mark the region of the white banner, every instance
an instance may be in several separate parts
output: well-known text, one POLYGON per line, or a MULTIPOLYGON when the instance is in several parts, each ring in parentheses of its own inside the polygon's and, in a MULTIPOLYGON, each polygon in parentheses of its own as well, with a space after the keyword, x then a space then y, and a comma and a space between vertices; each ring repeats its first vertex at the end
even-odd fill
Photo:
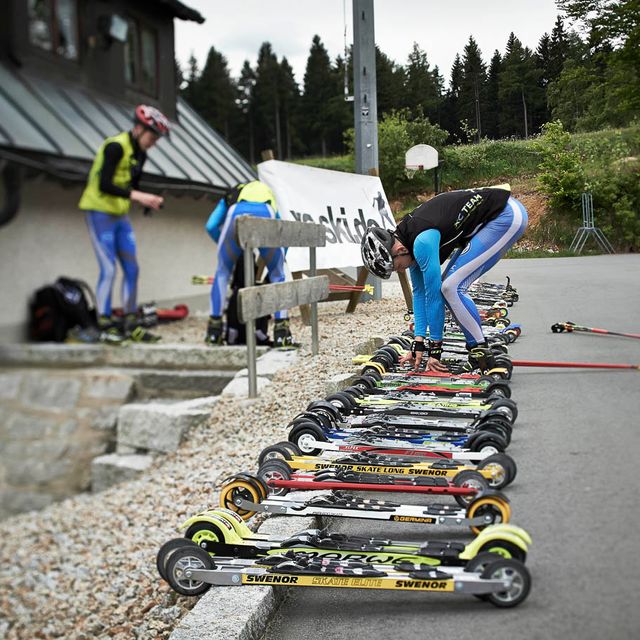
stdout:
MULTIPOLYGON (((327 170, 274 160, 269 160, 258 165, 259 179, 269 185, 275 195, 278 208, 282 219, 323 224, 326 229, 327 245, 317 249, 317 268, 336 268, 361 266, 360 242, 363 231, 367 226, 375 225, 390 229, 395 229, 395 222, 379 177, 327 170)), ((307 270, 309 266, 309 248, 291 247, 287 254, 287 263, 291 271, 307 270)))

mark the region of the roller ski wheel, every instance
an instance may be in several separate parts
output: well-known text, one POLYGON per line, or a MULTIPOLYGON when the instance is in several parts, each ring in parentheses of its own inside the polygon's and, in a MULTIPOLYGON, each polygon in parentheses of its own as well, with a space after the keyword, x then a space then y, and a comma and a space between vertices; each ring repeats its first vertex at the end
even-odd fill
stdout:
POLYGON ((365 365, 361 371, 361 376, 369 376, 373 378, 377 381, 382 381, 385 372, 383 367, 377 363, 365 365))
MULTIPOLYGON (((480 548, 480 552, 477 557, 485 553, 493 554, 505 559, 513 559, 523 563, 526 561, 526 552, 516 545, 505 540, 494 540, 486 543, 480 548)), ((495 557, 490 560, 495 561, 495 557)))
POLYGON ((197 522, 189 527, 185 533, 185 539, 191 540, 193 542, 202 549, 207 550, 208 543, 225 543, 225 538, 224 533, 220 527, 210 522, 197 522))
POLYGON ((323 430, 312 423, 296 425, 289 433, 289 441, 297 446, 302 455, 310 455, 314 456, 319 455, 323 450, 317 446, 318 442, 326 442, 327 438, 324 434, 323 430))
POLYGON ((289 489, 281 487, 276 488, 271 486, 269 483, 270 480, 287 480, 291 479, 291 469, 285 461, 276 459, 270 459, 259 467, 257 474, 258 478, 264 482, 269 488, 270 495, 283 496, 289 493, 289 489))
POLYGON ((327 396, 326 400, 331 403, 338 408, 346 412, 350 412, 354 408, 357 406, 354 398, 348 394, 343 392, 338 392, 327 396))
POLYGON ((223 487, 220 494, 219 505, 224 508, 235 512, 245 521, 251 518, 256 512, 243 509, 236 503, 240 499, 246 500, 256 504, 260 503, 262 493, 259 487, 255 483, 236 477, 232 477, 223 487))
MULTIPOLYGON (((499 495, 485 495, 476 498, 467 508, 467 516, 469 519, 481 516, 490 516, 492 520, 490 524, 509 523, 511 516, 511 508, 505 498, 499 495)), ((481 525, 472 525, 471 530, 476 535, 488 525, 483 524, 481 525)))
POLYGON ((505 591, 488 594, 486 600, 495 606, 501 608, 511 608, 517 606, 526 599, 531 587, 531 579, 530 574, 526 566, 517 560, 503 558, 489 563, 481 574, 481 577, 487 579, 500 579, 511 578, 511 586, 505 591))
POLYGON ((164 581, 167 581, 167 564, 170 557, 176 550, 185 546, 198 546, 197 544, 184 538, 175 538, 164 543, 160 548, 156 556, 156 566, 159 574, 164 581))
POLYGON ((281 442, 269 446, 263 449, 259 455, 258 460, 258 464, 259 466, 268 461, 274 459, 287 460, 291 460, 295 454, 291 450, 290 446, 294 447, 293 443, 287 442, 281 442))
POLYGON ((167 580, 172 589, 181 595, 190 596, 197 596, 203 594, 209 589, 211 585, 202 581, 188 577, 189 570, 210 570, 216 567, 206 550, 196 546, 185 545, 174 552, 168 560, 166 568, 167 580))
POLYGON ((371 376, 367 375, 361 375, 356 377, 352 384, 354 386, 359 387, 364 390, 369 389, 374 389, 377 387, 375 378, 371 376))
POLYGON ((488 469, 494 472, 493 478, 488 480, 489 486, 493 489, 498 490, 502 489, 512 483, 516 477, 517 469, 515 461, 511 457, 506 454, 496 453, 482 460, 477 466, 478 470, 488 469))
POLYGON ((452 480, 452 484, 457 487, 475 489, 477 493, 474 495, 454 495, 456 501, 461 507, 466 508, 479 495, 486 491, 489 485, 485 479, 478 471, 472 470, 463 470, 456 474, 452 480))

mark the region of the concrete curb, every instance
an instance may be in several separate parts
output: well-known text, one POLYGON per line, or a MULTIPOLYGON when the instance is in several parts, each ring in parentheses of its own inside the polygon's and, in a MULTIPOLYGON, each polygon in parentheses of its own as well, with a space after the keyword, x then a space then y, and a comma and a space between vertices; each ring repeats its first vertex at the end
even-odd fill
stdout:
MULTIPOLYGON (((257 640, 262 637, 271 618, 286 595, 288 589, 281 587, 253 586, 249 588, 225 587, 218 587, 210 589, 184 618, 170 635, 169 640, 257 640)), ((260 533, 288 537, 305 529, 318 527, 314 517, 271 517, 265 521, 259 529, 260 533)))

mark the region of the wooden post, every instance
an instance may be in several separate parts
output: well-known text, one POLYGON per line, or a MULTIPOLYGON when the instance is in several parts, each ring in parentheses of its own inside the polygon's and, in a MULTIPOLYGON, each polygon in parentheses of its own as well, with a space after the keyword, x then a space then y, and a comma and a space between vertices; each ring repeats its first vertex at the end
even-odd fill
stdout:
MULTIPOLYGON (((245 320, 245 329, 247 349, 247 358, 248 380, 249 384, 248 397, 253 398, 257 397, 257 372, 255 322, 255 317, 245 320)), ((254 275, 253 248, 249 246, 244 246, 244 271, 245 287, 251 287, 254 283, 254 275)))
MULTIPOLYGON (((357 305, 360 300, 361 295, 362 291, 354 291, 351 295, 346 311, 348 313, 353 313, 355 310, 357 305)), ((368 273, 367 269, 364 266, 359 268, 356 286, 364 286, 367 279, 368 273)))
POLYGON ((407 309, 410 313, 413 312, 413 305, 412 290, 407 277, 406 271, 398 273, 399 278, 405 300, 407 307, 407 309))
POLYGON ((275 154, 274 156, 273 150, 269 149, 261 151, 261 157, 263 161, 274 160, 275 158, 275 154))

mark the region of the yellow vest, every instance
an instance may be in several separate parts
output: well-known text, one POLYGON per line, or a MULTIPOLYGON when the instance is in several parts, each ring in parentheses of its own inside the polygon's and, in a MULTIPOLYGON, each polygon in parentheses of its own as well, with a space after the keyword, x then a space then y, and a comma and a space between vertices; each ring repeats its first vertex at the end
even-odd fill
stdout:
POLYGON ((100 191, 100 175, 104 162, 104 150, 107 144, 114 142, 119 143, 123 150, 123 155, 116 167, 112 181, 114 185, 124 189, 129 189, 131 182, 131 167, 138 162, 134 157, 134 151, 129 132, 125 131, 115 136, 105 139, 97 153, 90 171, 86 187, 79 202, 79 208, 83 210, 95 210, 115 215, 124 215, 128 213, 131 204, 130 199, 112 195, 100 191))
POLYGON ((274 193, 271 190, 265 183, 258 181, 252 181, 242 187, 239 193, 237 201, 243 201, 261 203, 268 203, 276 213, 277 209, 274 193))

